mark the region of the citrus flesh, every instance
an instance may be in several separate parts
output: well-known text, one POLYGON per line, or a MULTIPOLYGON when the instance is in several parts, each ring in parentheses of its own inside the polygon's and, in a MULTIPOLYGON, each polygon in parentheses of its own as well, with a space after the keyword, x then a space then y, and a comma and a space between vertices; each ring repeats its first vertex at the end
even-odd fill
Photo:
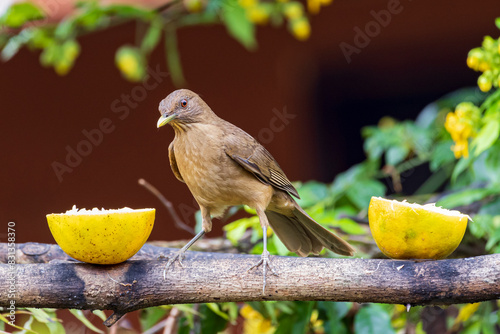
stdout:
POLYGON ((134 210, 127 208, 112 210, 100 210, 96 208, 90 210, 82 209, 78 210, 74 205, 73 209, 61 214, 48 214, 47 219, 50 230, 54 238, 63 251, 73 258, 84 262, 98 264, 114 264, 123 262, 137 253, 147 240, 153 228, 155 216, 155 209, 144 209, 134 210))
POLYGON ((388 257, 396 259, 441 259, 450 255, 459 245, 464 235, 470 217, 455 210, 449 210, 437 207, 433 204, 419 205, 376 197, 371 197, 368 214, 370 229, 378 247, 388 257))

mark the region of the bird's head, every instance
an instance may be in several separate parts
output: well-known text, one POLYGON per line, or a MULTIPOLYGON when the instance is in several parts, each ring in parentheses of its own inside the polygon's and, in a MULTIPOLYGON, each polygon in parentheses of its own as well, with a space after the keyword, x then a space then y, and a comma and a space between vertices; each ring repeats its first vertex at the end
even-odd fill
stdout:
POLYGON ((194 123, 205 121, 206 119, 214 114, 205 102, 195 93, 186 89, 180 89, 171 93, 159 103, 159 111, 162 116, 158 119, 157 126, 158 128, 163 126, 169 122, 174 128, 183 128, 187 125, 194 123))

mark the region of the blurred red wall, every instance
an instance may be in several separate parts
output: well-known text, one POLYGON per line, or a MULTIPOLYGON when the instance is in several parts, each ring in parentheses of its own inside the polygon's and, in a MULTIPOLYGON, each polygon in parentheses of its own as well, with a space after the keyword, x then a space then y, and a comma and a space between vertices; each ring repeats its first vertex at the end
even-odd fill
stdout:
MULTIPOLYGON (((312 18, 312 37, 306 42, 298 42, 283 28, 258 27, 259 49, 250 53, 230 37, 222 26, 186 28, 180 31, 178 38, 187 87, 201 94, 217 114, 262 140, 291 180, 333 180, 336 173, 349 167, 352 161, 346 158, 351 151, 361 153, 359 127, 350 128, 351 121, 367 119, 372 124, 381 117, 392 112, 391 107, 376 113, 365 107, 338 114, 334 101, 377 98, 394 99, 403 96, 415 97, 415 109, 423 107, 430 99, 465 85, 475 85, 477 74, 466 68, 465 61, 469 49, 479 46, 485 34, 498 35, 493 19, 500 14, 500 5, 497 0, 440 2, 430 1, 400 1, 397 13, 391 15, 390 22, 374 30, 366 45, 351 55, 349 64, 340 46, 346 43, 355 46, 356 26, 363 30, 391 1, 358 1, 338 0, 312 18), (277 111, 296 115, 285 127, 268 138, 265 133, 277 111), (317 105, 317 99, 332 100, 332 110, 317 105), (329 73, 329 79, 322 85, 325 73, 329 73)), ((53 242, 45 218, 46 213, 63 212, 73 206, 113 208, 127 206, 134 208, 157 207, 157 220, 150 240, 170 240, 190 237, 187 233, 174 228, 168 213, 153 196, 137 184, 138 178, 144 178, 158 188, 176 206, 192 206, 192 198, 186 186, 175 179, 168 164, 167 148, 174 135, 170 128, 156 129, 158 102, 175 89, 166 73, 164 46, 154 52, 150 60, 151 68, 155 73, 146 86, 125 81, 114 66, 114 52, 121 44, 134 42, 135 25, 131 23, 80 38, 82 52, 73 70, 66 77, 59 77, 52 70, 41 67, 37 54, 23 50, 9 62, 0 64, 1 137, 0 220, 0 241, 5 241, 8 220, 16 223, 16 242, 53 242), (80 161, 74 160, 72 170, 57 177, 53 163, 66 164, 67 149, 86 152, 80 161), (93 133, 95 145, 85 146, 85 131, 93 133), (108 132, 101 137, 96 132, 103 121, 108 132)), ((221 232, 219 224, 215 224, 214 236, 221 232)))

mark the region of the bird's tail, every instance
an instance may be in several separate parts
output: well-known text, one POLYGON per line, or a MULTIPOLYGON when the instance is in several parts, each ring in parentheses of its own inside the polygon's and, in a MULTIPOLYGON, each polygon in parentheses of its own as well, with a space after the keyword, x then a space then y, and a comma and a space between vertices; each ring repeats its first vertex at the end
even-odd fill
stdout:
POLYGON ((289 250, 302 256, 306 256, 310 253, 319 254, 323 247, 324 247, 338 254, 350 256, 354 255, 354 249, 345 241, 323 227, 315 221, 294 201, 295 205, 292 216, 288 216, 269 210, 265 212, 268 218, 270 226, 279 238, 289 250))

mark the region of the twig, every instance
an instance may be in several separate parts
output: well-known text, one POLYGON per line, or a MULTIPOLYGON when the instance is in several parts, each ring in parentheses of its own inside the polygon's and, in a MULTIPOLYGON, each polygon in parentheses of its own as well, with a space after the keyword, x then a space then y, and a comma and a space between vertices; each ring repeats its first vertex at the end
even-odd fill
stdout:
POLYGON ((165 325, 164 329, 163 334, 172 334, 177 332, 177 320, 181 313, 176 307, 173 307, 164 323, 165 325))
POLYGON ((195 233, 194 229, 190 227, 181 220, 171 202, 166 199, 157 188, 156 188, 145 180, 141 178, 138 181, 139 184, 144 187, 148 190, 159 199, 169 212, 174 221, 175 225, 179 228, 184 230, 194 235, 195 233))

